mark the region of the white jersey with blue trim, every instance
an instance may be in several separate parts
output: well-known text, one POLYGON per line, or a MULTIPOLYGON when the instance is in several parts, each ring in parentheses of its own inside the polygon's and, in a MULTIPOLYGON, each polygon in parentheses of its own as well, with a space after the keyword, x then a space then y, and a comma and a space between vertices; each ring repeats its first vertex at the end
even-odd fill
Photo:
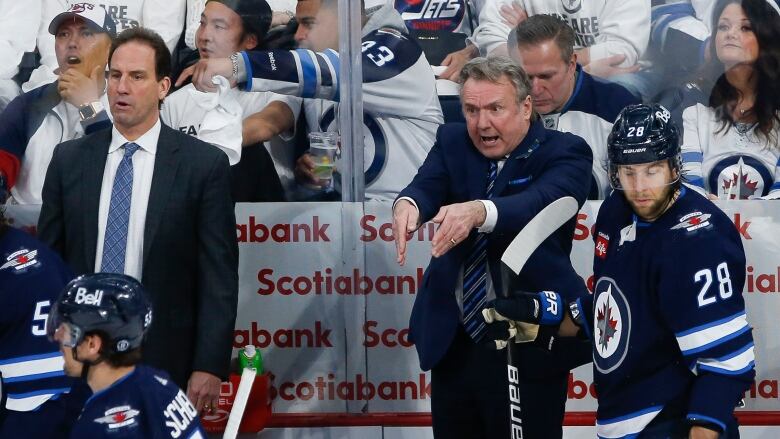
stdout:
POLYGON ((543 14, 558 16, 565 21, 573 28, 576 38, 575 47, 580 48, 589 47, 591 60, 605 58, 612 55, 625 55, 626 59, 621 66, 633 66, 643 55, 649 42, 651 9, 649 0, 609 0, 597 1, 575 0, 487 0, 479 16, 479 26, 475 31, 473 37, 483 55, 488 55, 500 45, 506 44, 511 29, 501 14, 500 8, 513 2, 525 10, 528 16, 543 14))
MULTIPOLYGON (((393 200, 416 173, 434 142, 437 126, 444 122, 432 70, 419 45, 409 37, 403 21, 391 5, 385 5, 371 16, 363 28, 362 47, 364 127, 364 161, 366 198, 376 200, 393 200)), ((337 118, 339 91, 339 53, 330 49, 320 53, 302 49, 291 51, 244 52, 247 69, 247 89, 254 91, 269 91, 303 97, 307 120, 312 131, 338 131, 337 118)))
POLYGON ((58 345, 47 338, 46 327, 48 314, 62 289, 73 276, 69 269, 59 256, 26 233, 10 227, 0 234, 0 373, 2 377, 2 389, 7 398, 5 407, 9 410, 21 412, 33 411, 49 400, 58 398, 70 390, 72 380, 65 376, 63 369, 64 361, 58 345))
POLYGON ((635 437, 665 409, 664 418, 695 419, 717 424, 725 430, 732 421, 732 412, 754 378, 754 352, 752 330, 748 323, 742 294, 745 278, 746 260, 740 237, 729 218, 713 204, 696 192, 683 188, 676 202, 656 222, 648 223, 637 219, 621 192, 616 191, 602 204, 595 227, 596 253, 594 260, 594 295, 579 299, 592 315, 586 328, 593 341, 594 377, 598 391, 597 434, 604 438, 635 437))
MULTIPOLYGON (((721 129, 722 125, 717 119, 713 109, 702 104, 697 104, 684 110, 683 115, 683 137, 682 148, 683 170, 690 183, 696 190, 716 195, 721 199, 780 199, 780 145, 768 146, 765 138, 756 133, 755 126, 735 125, 727 129, 721 129)), ((780 138, 780 127, 775 127, 773 134, 775 139, 780 138)))
POLYGON ((184 392, 171 381, 166 373, 144 365, 136 365, 134 370, 106 388, 96 392, 87 400, 77 422, 73 426, 70 437, 74 439, 90 438, 131 439, 205 439, 206 435, 201 426, 198 412, 184 392))
POLYGON ((591 180, 591 188, 588 198, 593 200, 604 199, 612 191, 606 168, 607 154, 607 139, 612 129, 613 123, 622 109, 629 105, 641 103, 638 99, 620 85, 598 79, 583 71, 581 66, 577 65, 577 75, 573 92, 568 101, 559 112, 541 115, 545 128, 571 133, 581 137, 587 142, 593 152, 593 172, 591 180))

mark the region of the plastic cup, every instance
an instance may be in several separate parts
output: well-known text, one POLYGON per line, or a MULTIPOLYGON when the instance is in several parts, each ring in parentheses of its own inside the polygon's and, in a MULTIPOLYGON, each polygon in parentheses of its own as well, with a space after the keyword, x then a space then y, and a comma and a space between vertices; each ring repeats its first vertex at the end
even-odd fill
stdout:
POLYGON ((323 184, 329 184, 332 179, 333 169, 337 153, 339 136, 335 133, 329 132, 312 132, 308 134, 310 144, 309 153, 314 164, 313 175, 323 184))

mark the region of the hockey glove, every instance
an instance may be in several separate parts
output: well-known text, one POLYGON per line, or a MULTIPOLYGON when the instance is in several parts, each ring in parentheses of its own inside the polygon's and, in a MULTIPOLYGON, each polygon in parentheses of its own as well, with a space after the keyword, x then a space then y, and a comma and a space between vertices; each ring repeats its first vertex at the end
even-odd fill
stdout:
POLYGON ((483 309, 482 313, 487 325, 484 333, 480 342, 482 344, 488 348, 498 350, 504 349, 510 340, 516 336, 517 331, 515 323, 504 319, 496 320, 490 315, 486 313, 487 309, 483 309))
POLYGON ((486 309, 493 309, 493 312, 507 320, 512 320, 518 322, 523 322, 541 325, 555 326, 559 325, 563 317, 563 303, 560 295, 551 291, 545 291, 537 293, 522 293, 514 295, 508 298, 499 298, 486 302, 486 309))

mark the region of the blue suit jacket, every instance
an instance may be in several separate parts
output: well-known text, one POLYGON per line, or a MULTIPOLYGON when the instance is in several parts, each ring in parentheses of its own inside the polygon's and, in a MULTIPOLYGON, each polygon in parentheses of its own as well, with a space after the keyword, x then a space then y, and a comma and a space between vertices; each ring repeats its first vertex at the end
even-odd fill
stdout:
MULTIPOLYGON (((499 213, 494 231, 488 235, 488 257, 493 281, 497 291, 501 288, 500 257, 513 238, 536 214, 554 200, 567 195, 573 196, 581 207, 589 191, 592 159, 591 149, 583 139, 572 134, 546 130, 539 121, 533 122, 525 138, 506 161, 494 184, 493 200, 499 213)), ((399 195, 414 199, 420 211, 420 222, 427 222, 445 205, 486 198, 486 183, 489 161, 473 146, 464 123, 443 124, 438 130, 436 142, 414 179, 399 195)), ((453 339, 460 321, 460 314, 454 293, 461 267, 471 248, 476 234, 475 229, 467 238, 440 258, 432 258, 424 276, 423 284, 416 298, 410 320, 410 333, 418 352, 422 370, 429 370, 442 359, 453 339)), ((576 218, 572 218, 541 245, 533 254, 518 277, 507 288, 527 291, 554 290, 573 298, 586 292, 584 281, 573 271, 569 257, 576 218)))

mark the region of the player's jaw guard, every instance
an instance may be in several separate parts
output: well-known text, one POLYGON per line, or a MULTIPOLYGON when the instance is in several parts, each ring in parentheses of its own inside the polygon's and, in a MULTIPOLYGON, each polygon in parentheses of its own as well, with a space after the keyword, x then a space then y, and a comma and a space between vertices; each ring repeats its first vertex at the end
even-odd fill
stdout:
POLYGON ((644 164, 664 160, 668 160, 673 171, 680 175, 682 166, 681 159, 680 134, 674 123, 670 120, 671 116, 668 110, 659 104, 639 104, 628 106, 621 111, 614 124, 607 141, 608 159, 608 168, 611 185, 615 189, 622 189, 621 185, 617 176, 617 166, 624 165, 644 164))

